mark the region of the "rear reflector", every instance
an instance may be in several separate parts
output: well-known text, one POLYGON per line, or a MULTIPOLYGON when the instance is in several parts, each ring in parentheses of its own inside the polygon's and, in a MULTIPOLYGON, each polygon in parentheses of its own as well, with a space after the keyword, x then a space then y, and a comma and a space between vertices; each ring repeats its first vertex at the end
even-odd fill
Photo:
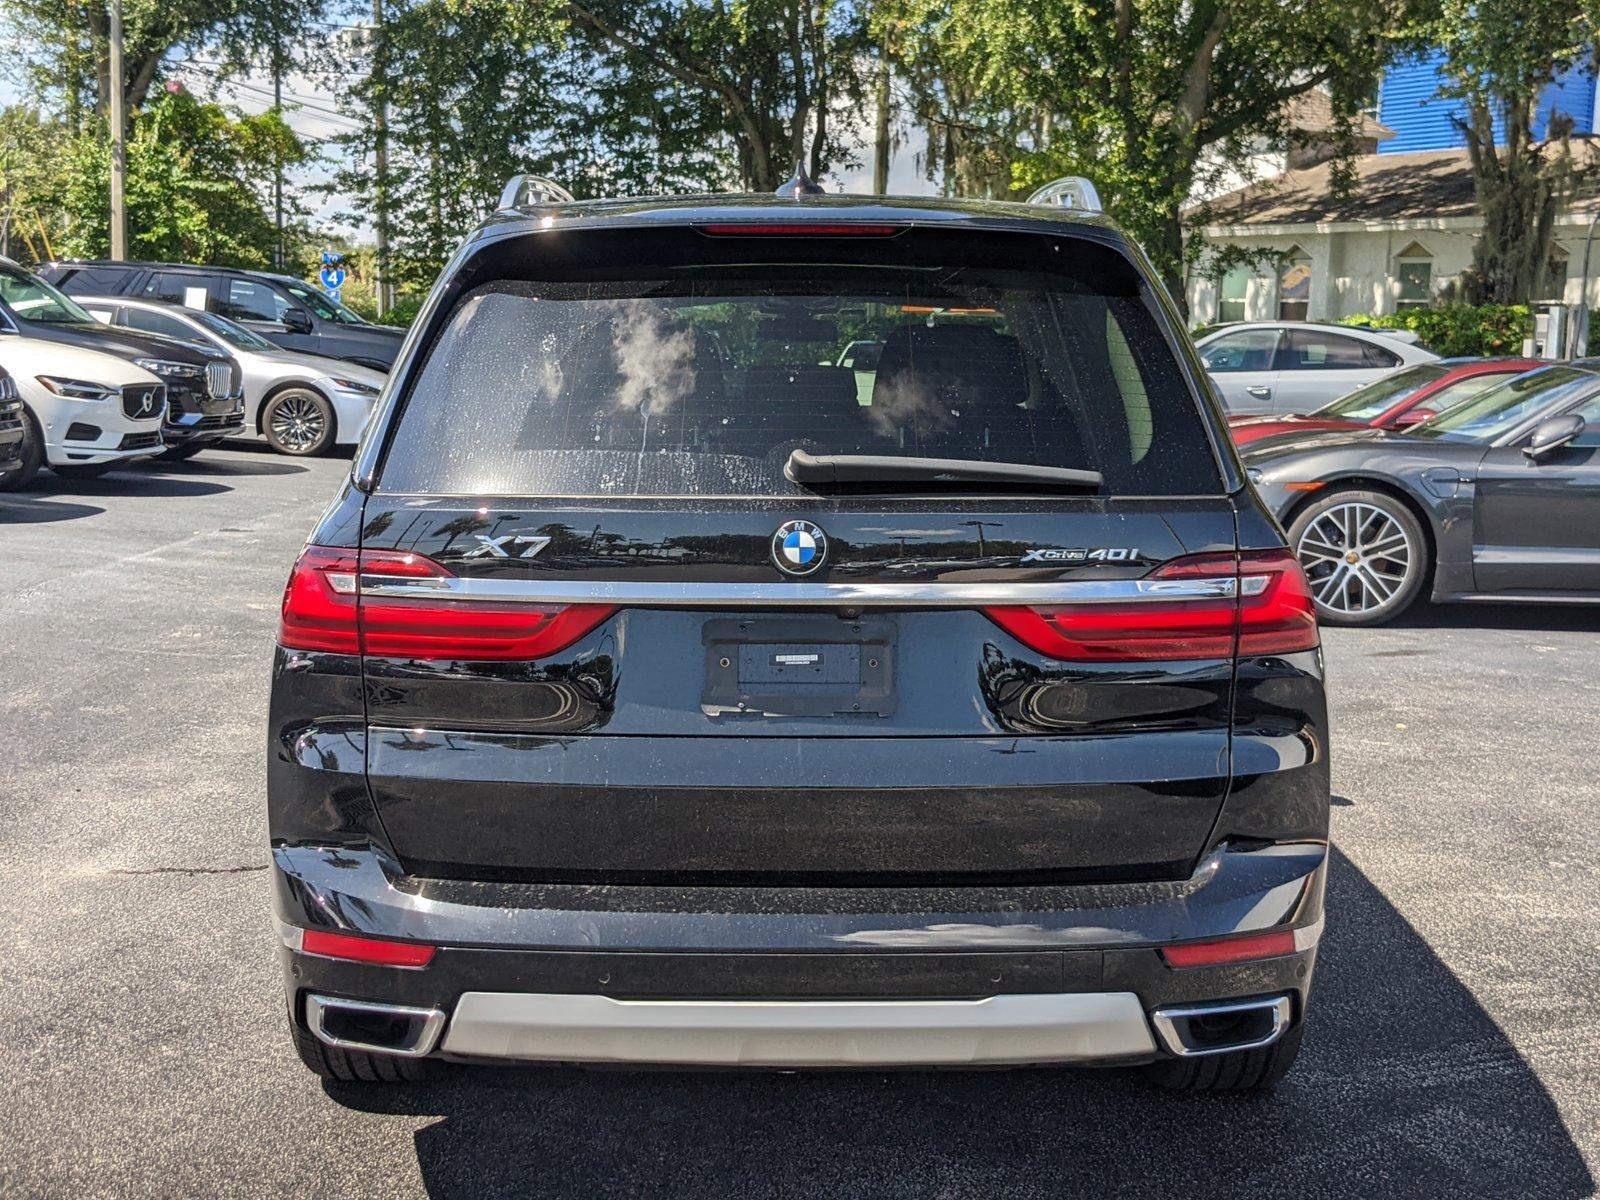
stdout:
POLYGON ((436 953, 437 947, 430 945, 370 938, 310 929, 303 931, 300 948, 303 953, 338 959, 381 965, 415 968, 427 967, 436 953))
POLYGON ((714 236, 806 237, 889 237, 900 233, 904 227, 890 224, 840 223, 795 223, 789 224, 753 222, 749 223, 719 223, 696 226, 701 233, 714 236))
POLYGON ((279 641, 285 648, 427 660, 522 661, 545 657, 563 650, 603 623, 616 609, 607 605, 490 604, 442 598, 396 598, 369 594, 369 589, 387 579, 452 579, 453 572, 423 555, 387 550, 350 551, 312 545, 305 548, 295 566, 284 594, 279 641))
POLYGON ((1160 952, 1167 965, 1174 968, 1187 968, 1228 964, 1286 956, 1296 951, 1294 931, 1281 930, 1268 933, 1204 942, 1197 942, 1163 947, 1160 952))
POLYGON ((1277 654, 1314 649, 1319 643, 1313 600, 1298 560, 1286 550, 1192 555, 1172 560, 1146 577, 1150 579, 1234 579, 1232 594, 1201 598, 1166 598, 1156 591, 1129 603, 1087 603, 1046 607, 992 607, 985 614, 1023 644, 1051 658, 1070 661, 1121 661, 1184 660, 1277 654))

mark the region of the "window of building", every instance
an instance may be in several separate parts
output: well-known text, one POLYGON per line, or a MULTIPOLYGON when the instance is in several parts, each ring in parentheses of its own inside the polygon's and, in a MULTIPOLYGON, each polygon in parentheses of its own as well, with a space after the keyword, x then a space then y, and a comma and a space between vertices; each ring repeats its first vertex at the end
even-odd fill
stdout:
POLYGON ((1397 307, 1402 308, 1427 306, 1433 300, 1432 276, 1433 260, 1429 250, 1414 241, 1396 256, 1396 276, 1398 283, 1397 307))
POLYGON ((1218 313, 1218 322, 1238 322, 1246 319, 1246 301, 1251 274, 1250 267, 1241 264, 1230 269, 1221 280, 1218 313))
POLYGON ((1294 246, 1286 255, 1280 267, 1278 285, 1278 316, 1281 321, 1302 321, 1307 319, 1311 286, 1311 261, 1309 255, 1299 248, 1294 246))

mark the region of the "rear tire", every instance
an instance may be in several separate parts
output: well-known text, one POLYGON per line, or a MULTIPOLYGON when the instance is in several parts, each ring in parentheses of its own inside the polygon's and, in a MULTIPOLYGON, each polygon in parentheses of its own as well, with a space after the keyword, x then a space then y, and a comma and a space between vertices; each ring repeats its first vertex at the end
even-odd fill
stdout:
POLYGON ((324 453, 334 444, 337 431, 336 417, 330 402, 319 393, 308 388, 291 387, 275 394, 267 401, 261 416, 261 430, 274 451, 291 456, 310 457, 324 453))
POLYGON ((1372 627, 1394 620, 1417 600, 1430 568, 1430 548, 1420 521, 1406 504, 1386 492, 1350 489, 1334 491, 1309 505, 1297 515, 1288 532, 1288 541, 1305 569, 1320 622, 1331 625, 1372 627))
POLYGON ((0 492, 20 490, 33 480, 44 464, 44 442, 37 421, 30 410, 24 407, 23 414, 24 437, 21 446, 21 468, 0 479, 0 492))
POLYGON ((436 1079, 442 1074, 443 1064, 435 1060, 392 1056, 338 1048, 324 1044, 308 1031, 290 1023, 296 1050, 303 1064, 322 1079, 352 1083, 420 1083, 436 1079))
POLYGON ((1304 1026, 1303 1020, 1288 1030, 1275 1042, 1263 1048, 1190 1058, 1175 1058, 1152 1064, 1144 1068, 1147 1078, 1157 1085, 1168 1089, 1191 1092, 1254 1091, 1269 1089, 1286 1075, 1296 1060, 1302 1042, 1304 1026))

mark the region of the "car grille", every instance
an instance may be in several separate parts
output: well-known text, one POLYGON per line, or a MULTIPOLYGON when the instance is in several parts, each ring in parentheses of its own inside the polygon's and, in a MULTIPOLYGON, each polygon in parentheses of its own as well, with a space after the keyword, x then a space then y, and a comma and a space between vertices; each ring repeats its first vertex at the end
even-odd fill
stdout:
POLYGON ((212 430, 237 426, 242 426, 243 421, 241 413, 206 416, 196 423, 186 428, 198 430, 212 430))
POLYGON ((142 419, 161 416, 164 410, 166 398, 164 384, 136 384, 124 386, 121 390, 123 411, 129 418, 142 419))
POLYGON ((125 435, 118 444, 118 450, 128 450, 158 447, 163 445, 160 431, 151 431, 149 432, 133 433, 125 435))
POLYGON ((21 428, 23 421, 22 415, 23 407, 20 401, 12 400, 8 401, 0 394, 0 431, 21 428))
POLYGON ((205 375, 207 392, 211 398, 223 398, 232 392, 232 373, 229 364, 221 362, 211 362, 206 365, 205 375))

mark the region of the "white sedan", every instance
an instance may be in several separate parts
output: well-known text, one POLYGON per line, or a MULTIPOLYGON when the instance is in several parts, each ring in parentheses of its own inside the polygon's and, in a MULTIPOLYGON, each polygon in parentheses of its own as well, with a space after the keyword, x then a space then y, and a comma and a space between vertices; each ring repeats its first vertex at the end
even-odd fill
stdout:
POLYGON ((1229 414, 1275 414, 1308 413, 1399 368, 1436 360, 1439 356, 1418 344, 1415 333, 1300 322, 1248 322, 1228 325, 1197 340, 1196 349, 1229 414))
POLYGON ((319 454, 336 444, 357 443, 386 378, 382 373, 355 363, 281 349, 251 330, 219 314, 158 302, 120 297, 79 297, 79 303, 100 321, 116 326, 157 333, 202 346, 222 348, 239 362, 243 375, 246 427, 258 431, 280 453, 303 456, 319 454))

